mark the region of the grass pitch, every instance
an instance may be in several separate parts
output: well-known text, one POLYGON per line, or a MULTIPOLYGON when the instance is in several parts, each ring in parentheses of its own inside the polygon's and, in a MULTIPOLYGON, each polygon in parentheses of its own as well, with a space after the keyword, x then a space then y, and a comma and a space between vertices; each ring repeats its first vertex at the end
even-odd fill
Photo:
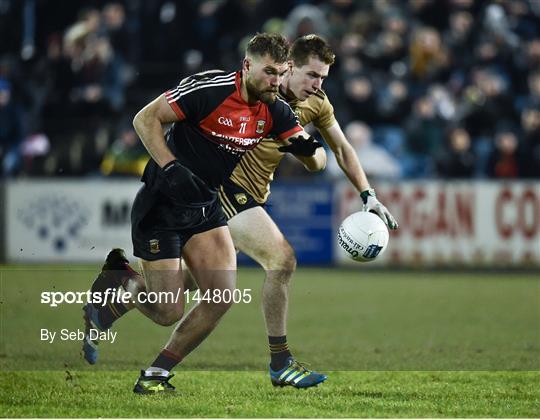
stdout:
POLYGON ((87 289, 96 272, 95 267, 6 267, 1 269, 0 402, 2 415, 9 417, 540 417, 540 281, 535 274, 480 274, 417 272, 375 272, 368 270, 302 269, 297 272, 292 286, 288 342, 298 360, 310 362, 312 368, 329 374, 329 380, 319 388, 303 390, 273 388, 265 371, 268 362, 266 337, 260 306, 261 270, 241 269, 237 288, 252 288, 253 302, 234 305, 215 332, 176 371, 176 376, 171 382, 179 389, 176 396, 143 397, 130 393, 138 371, 149 364, 166 341, 172 328, 157 326, 134 311, 115 324, 116 343, 101 343, 99 364, 89 367, 79 356, 79 341, 41 342, 39 330, 82 329, 80 304, 64 305, 53 308, 39 302, 42 291, 82 291, 87 289))
POLYGON ((244 417, 311 417, 339 418, 344 417, 500 417, 539 417, 538 373, 519 372, 332 372, 327 383, 315 389, 297 390, 288 388, 274 389, 263 372, 192 372, 180 371, 172 381, 177 387, 179 395, 141 396, 132 394, 129 388, 136 375, 132 372, 78 372, 69 377, 65 372, 54 371, 32 372, 17 372, 1 376, 3 415, 9 417, 161 417, 244 417))

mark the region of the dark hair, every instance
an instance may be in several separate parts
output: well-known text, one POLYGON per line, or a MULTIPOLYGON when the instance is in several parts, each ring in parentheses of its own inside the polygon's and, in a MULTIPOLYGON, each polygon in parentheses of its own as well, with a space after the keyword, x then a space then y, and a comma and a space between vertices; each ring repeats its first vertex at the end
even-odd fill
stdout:
POLYGON ((311 33, 310 35, 306 35, 299 38, 294 41, 290 49, 289 58, 294 61, 296 66, 300 67, 308 63, 310 57, 316 57, 326 64, 330 65, 334 63, 335 55, 326 41, 322 38, 311 33))
POLYGON ((268 55, 277 63, 282 63, 287 62, 289 50, 289 44, 285 37, 279 34, 271 33, 259 33, 252 38, 251 38, 247 45, 246 54, 251 55, 255 55, 261 57, 268 55))

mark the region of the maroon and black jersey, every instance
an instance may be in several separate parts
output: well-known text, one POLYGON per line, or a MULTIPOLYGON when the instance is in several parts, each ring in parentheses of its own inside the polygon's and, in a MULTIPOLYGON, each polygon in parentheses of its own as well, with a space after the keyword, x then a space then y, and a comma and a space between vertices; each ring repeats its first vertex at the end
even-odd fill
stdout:
MULTIPOLYGON (((167 134, 167 144, 178 160, 206 182, 211 188, 217 188, 231 173, 243 154, 257 146, 263 138, 273 137, 284 139, 303 129, 289 105, 279 98, 272 105, 259 102, 251 106, 242 99, 240 91, 241 72, 210 71, 190 76, 181 81, 177 87, 165 93, 167 100, 179 119, 171 128, 167 134)), ((152 159, 148 164, 158 166, 152 159)))

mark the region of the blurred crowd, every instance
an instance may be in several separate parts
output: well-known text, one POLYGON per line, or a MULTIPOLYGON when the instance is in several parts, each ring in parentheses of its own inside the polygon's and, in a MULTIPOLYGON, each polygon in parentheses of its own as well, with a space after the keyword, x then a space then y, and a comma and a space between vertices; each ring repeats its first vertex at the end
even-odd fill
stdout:
MULTIPOLYGON (((323 1, 279 0, 152 0, 52 2, 47 0, 0 0, 0 159, 2 176, 133 176, 139 174, 148 158, 130 123, 139 108, 189 74, 213 68, 239 69, 245 43, 255 32, 282 32, 291 40, 308 33, 317 33, 329 41, 337 56, 323 87, 334 105, 336 116, 370 177, 381 179, 426 178, 540 178, 540 0, 345 0, 323 1)), ((301 166, 287 159, 280 171, 280 176, 304 176, 301 166)), ((342 176, 334 159, 330 159, 328 170, 319 176, 335 178, 342 176)))

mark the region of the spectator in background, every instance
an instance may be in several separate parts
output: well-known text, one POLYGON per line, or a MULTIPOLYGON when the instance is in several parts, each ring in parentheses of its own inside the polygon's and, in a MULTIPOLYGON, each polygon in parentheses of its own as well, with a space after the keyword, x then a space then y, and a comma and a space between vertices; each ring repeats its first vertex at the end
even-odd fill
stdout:
MULTIPOLYGON (((371 17, 372 25, 376 24, 380 25, 380 29, 376 31, 372 30, 365 36, 366 40, 366 44, 360 53, 362 57, 371 68, 385 72, 396 71, 391 67, 398 64, 402 65, 406 62, 407 54, 407 31, 409 28, 408 23, 402 13, 396 7, 386 7, 376 12, 376 15, 371 17)), ((393 74, 399 76, 404 76, 403 72, 400 74, 393 74)))
POLYGON ((457 107, 455 98, 445 86, 440 84, 432 84, 428 90, 428 94, 433 103, 436 115, 447 124, 451 124, 456 118, 457 107))
MULTIPOLYGON (((369 179, 396 179, 400 177, 401 173, 401 168, 399 162, 382 147, 372 142, 372 132, 369 126, 362 122, 358 121, 353 121, 346 126, 345 131, 345 135, 354 149, 365 172, 369 179)), ((328 173, 333 179, 343 178, 343 173, 338 164, 334 154, 330 152, 328 160, 327 169, 328 173)))
POLYGON ((464 71, 472 64, 473 58, 472 54, 474 42, 473 38, 474 30, 473 32, 474 18, 470 12, 466 11, 454 11, 449 17, 449 28, 444 34, 443 39, 451 54, 453 67, 464 71))
POLYGON ((13 101, 11 94, 11 84, 7 79, 0 78, 0 161, 2 164, 2 176, 10 176, 15 174, 19 168, 21 161, 21 157, 20 146, 23 139, 23 117, 22 110, 18 104, 13 101))
POLYGON ((149 159, 148 153, 133 128, 132 124, 128 122, 121 123, 118 138, 112 144, 105 154, 104 158, 101 164, 101 172, 107 176, 142 176, 145 166, 149 159))
POLYGON ((123 60, 129 60, 132 56, 133 42, 127 28, 126 19, 124 6, 118 2, 112 2, 106 4, 103 9, 102 16, 102 31, 110 40, 112 46, 116 54, 120 55, 123 60))
POLYGON ((404 12, 393 6, 387 9, 383 17, 382 25, 385 30, 396 35, 405 38, 409 29, 409 25, 404 12))
POLYGON ((48 137, 42 133, 32 133, 24 139, 21 145, 22 167, 22 172, 26 175, 39 175, 43 173, 44 167, 50 148, 50 142, 48 137))
POLYGON ((44 91, 42 109, 42 128, 53 139, 67 129, 70 129, 72 124, 69 111, 66 106, 69 102, 69 93, 73 85, 73 73, 70 59, 63 47, 62 38, 57 34, 52 34, 47 41, 45 58, 39 63, 39 78, 42 79, 42 84, 44 91))
POLYGON ((484 33, 489 37, 497 41, 499 45, 513 48, 519 46, 519 38, 512 30, 510 21, 502 5, 493 3, 488 5, 487 6, 484 13, 483 26, 484 33))
POLYGON ((514 103, 517 112, 521 113, 524 107, 530 100, 530 95, 539 97, 538 88, 536 95, 533 93, 535 84, 534 80, 536 73, 540 72, 540 39, 536 38, 523 45, 523 48, 517 49, 512 61, 513 65, 511 74, 515 97, 514 103))
POLYGON ((523 142, 524 154, 526 161, 522 175, 526 177, 535 178, 540 178, 540 104, 531 104, 526 106, 521 115, 521 127, 523 131, 523 142))
POLYGON ((473 139, 473 149, 477 158, 475 175, 479 177, 486 177, 488 159, 493 149, 493 140, 495 122, 505 120, 516 121, 513 105, 508 93, 508 82, 494 69, 479 68, 472 71, 472 84, 465 88, 462 96, 458 114, 459 119, 463 121, 465 127, 473 139))
POLYGON ((495 136, 495 147, 489 158, 487 167, 488 175, 492 178, 517 178, 525 171, 525 163, 521 151, 518 136, 514 128, 507 121, 500 124, 495 136))
POLYGON ((403 116, 409 114, 410 110, 409 93, 407 85, 400 80, 394 79, 395 80, 381 81, 377 90, 377 94, 376 109, 379 123, 384 124, 389 124, 399 126, 403 120, 403 116))
MULTIPOLYGON (((438 29, 444 28, 448 14, 448 9, 450 5, 448 1, 442 2, 434 0, 409 0, 407 6, 411 15, 415 20, 420 22, 425 25, 431 26, 438 29)), ((467 1, 460 0, 460 3, 466 3, 467 1)))
POLYGON ((428 177, 432 175, 434 170, 432 157, 439 149, 443 142, 443 124, 439 117, 436 115, 434 101, 430 96, 426 95, 416 100, 413 106, 413 112, 411 118, 407 121, 406 132, 406 155, 403 161, 404 172, 406 177, 415 178, 428 177))
POLYGON ((438 81, 442 80, 444 72, 449 70, 450 58, 447 49, 442 43, 440 34, 435 28, 429 27, 420 27, 414 31, 409 49, 410 68, 411 74, 417 81, 428 82, 438 81))
POLYGON ((130 33, 126 19, 126 14, 124 6, 118 2, 112 2, 106 4, 103 9, 102 16, 102 34, 109 39, 116 60, 121 71, 120 76, 124 84, 129 84, 135 79, 135 71, 136 55, 135 50, 136 44, 132 33, 130 33))
POLYGON ((293 40, 308 34, 316 33, 325 38, 328 37, 329 27, 325 14, 319 7, 308 4, 300 4, 291 11, 287 17, 285 30, 286 32, 286 36, 289 40, 293 40))
MULTIPOLYGON (((475 177, 486 176, 488 159, 494 146, 494 121, 508 119, 518 125, 524 109, 540 102, 540 0, 460 0, 369 1, 341 0, 322 1, 207 0, 128 2, 117 0, 101 0, 97 2, 82 2, 80 7, 68 4, 56 10, 54 17, 40 15, 47 2, 37 1, 37 15, 42 16, 36 28, 35 58, 39 65, 28 63, 26 75, 19 55, 22 44, 21 9, 11 0, 0 12, 0 33, 7 35, 0 42, 0 76, 11 81, 13 93, 25 110, 25 118, 32 126, 31 131, 45 132, 51 140, 51 154, 71 155, 71 140, 83 132, 85 147, 94 140, 100 125, 108 129, 116 123, 118 111, 130 113, 153 93, 156 85, 176 83, 182 75, 215 68, 232 69, 241 58, 237 46, 242 38, 258 31, 288 33, 291 38, 309 31, 325 35, 338 54, 334 70, 325 82, 325 90, 334 100, 335 114, 344 125, 355 120, 365 121, 372 129, 374 140, 401 161, 406 141, 404 131, 418 124, 418 114, 411 108, 412 101, 426 94, 434 101, 435 117, 443 130, 457 125, 469 132, 472 151, 476 158, 475 177), (59 33, 66 33, 64 46, 58 42, 59 33), (133 87, 125 99, 126 86, 133 87)), ((441 156, 424 155, 426 164, 432 167, 441 156)), ((535 143, 530 133, 522 148, 535 143)))
POLYGON ((71 103, 78 115, 85 118, 107 115, 111 112, 119 112, 124 104, 124 81, 122 77, 123 65, 121 58, 121 53, 116 54, 109 39, 109 31, 113 36, 118 29, 117 25, 122 25, 123 14, 118 12, 117 7, 109 5, 103 27, 101 12, 97 9, 88 9, 80 13, 80 20, 71 26, 64 35, 64 49, 70 61, 70 66, 73 73, 72 87, 69 94, 71 103), (106 28, 105 32, 99 30, 104 27, 106 28))
POLYGON ((74 75, 74 85, 70 95, 72 104, 76 106, 79 116, 84 118, 108 115, 111 112, 120 112, 124 103, 124 87, 121 75, 121 64, 116 58, 108 39, 102 36, 87 36, 84 40, 84 50, 81 64, 74 75))
POLYGON ((529 69, 533 69, 540 70, 540 38, 535 38, 526 44, 526 64, 529 69))
POLYGON ((359 74, 349 78, 345 83, 345 88, 346 102, 349 108, 350 118, 354 120, 355 119, 362 120, 369 124, 376 123, 378 118, 376 110, 376 98, 372 81, 365 75, 359 74))
POLYGON ((513 63, 511 75, 515 93, 520 95, 517 99, 517 105, 518 111, 521 111, 525 101, 525 97, 529 91, 529 75, 535 71, 540 71, 540 38, 534 38, 526 43, 523 48, 517 49, 513 58, 513 63))
POLYGON ((364 37, 369 27, 374 23, 372 17, 368 15, 356 1, 350 0, 334 0, 323 5, 326 13, 326 20, 328 24, 328 39, 333 44, 338 45, 340 39, 348 33, 353 33, 358 35, 364 37))
POLYGON ((436 164, 437 168, 437 174, 443 178, 469 178, 473 177, 475 168, 475 156, 471 148, 471 139, 469 133, 462 127, 456 127, 449 130, 447 137, 447 141, 442 153, 439 153, 436 164))
POLYGON ((80 11, 78 23, 82 24, 88 34, 96 34, 99 30, 101 26, 102 20, 101 13, 99 9, 91 7, 87 7, 89 8, 84 8, 80 11))
POLYGON ((528 102, 540 105, 540 69, 531 73, 528 78, 529 96, 528 94, 527 100, 528 102))

